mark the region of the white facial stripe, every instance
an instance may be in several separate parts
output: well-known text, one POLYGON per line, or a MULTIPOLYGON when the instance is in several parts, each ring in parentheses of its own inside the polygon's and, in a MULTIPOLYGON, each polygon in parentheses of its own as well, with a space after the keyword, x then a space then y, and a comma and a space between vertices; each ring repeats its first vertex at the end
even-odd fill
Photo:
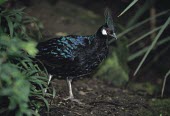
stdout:
POLYGON ((104 29, 102 29, 102 35, 107 35, 107 31, 104 29))

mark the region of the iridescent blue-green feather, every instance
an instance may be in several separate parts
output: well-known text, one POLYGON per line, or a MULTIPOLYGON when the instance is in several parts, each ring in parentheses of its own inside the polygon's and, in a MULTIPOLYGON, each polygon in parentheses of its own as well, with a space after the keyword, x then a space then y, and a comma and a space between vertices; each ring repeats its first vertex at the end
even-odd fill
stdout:
POLYGON ((40 43, 38 46, 39 51, 40 51, 42 52, 38 55, 44 59, 44 58, 47 59, 57 58, 62 59, 68 58, 73 59, 76 57, 75 51, 79 51, 77 50, 80 49, 89 45, 90 45, 91 41, 93 40, 95 36, 77 36, 69 35, 71 36, 66 36, 64 37, 51 39, 48 41, 40 43))

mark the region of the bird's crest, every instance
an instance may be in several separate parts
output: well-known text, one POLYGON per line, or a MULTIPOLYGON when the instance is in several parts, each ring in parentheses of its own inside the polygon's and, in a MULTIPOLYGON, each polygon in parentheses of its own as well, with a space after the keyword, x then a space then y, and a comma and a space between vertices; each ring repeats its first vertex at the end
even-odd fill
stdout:
POLYGON ((114 31, 113 18, 112 20, 111 10, 108 8, 106 8, 104 13, 105 17, 105 22, 108 26, 110 29, 114 31))

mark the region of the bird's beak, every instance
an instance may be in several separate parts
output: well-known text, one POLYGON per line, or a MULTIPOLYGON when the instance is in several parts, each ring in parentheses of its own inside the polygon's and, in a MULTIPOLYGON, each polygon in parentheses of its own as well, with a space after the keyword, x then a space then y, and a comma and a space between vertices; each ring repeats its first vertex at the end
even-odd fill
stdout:
POLYGON ((114 32, 111 36, 117 40, 117 37, 115 33, 114 32))

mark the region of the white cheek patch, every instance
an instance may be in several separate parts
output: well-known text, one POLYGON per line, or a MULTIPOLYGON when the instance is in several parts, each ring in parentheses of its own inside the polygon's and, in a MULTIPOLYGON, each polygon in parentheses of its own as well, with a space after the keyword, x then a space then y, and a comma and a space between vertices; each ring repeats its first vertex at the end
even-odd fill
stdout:
POLYGON ((107 35, 107 31, 104 29, 102 29, 102 35, 107 35))

